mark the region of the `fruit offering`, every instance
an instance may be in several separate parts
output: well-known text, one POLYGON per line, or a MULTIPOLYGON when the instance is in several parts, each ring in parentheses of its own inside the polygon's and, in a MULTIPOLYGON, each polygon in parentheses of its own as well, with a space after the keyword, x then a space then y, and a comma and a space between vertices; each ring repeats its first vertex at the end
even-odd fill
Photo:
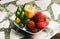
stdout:
POLYGON ((20 28, 23 28, 21 29, 25 28, 27 32, 28 31, 32 33, 36 33, 41 30, 46 28, 49 24, 50 20, 49 17, 48 17, 40 11, 38 11, 36 6, 33 4, 24 4, 24 6, 23 4, 21 8, 20 5, 17 10, 15 16, 16 14, 16 19, 15 20, 16 24, 18 24, 20 28))

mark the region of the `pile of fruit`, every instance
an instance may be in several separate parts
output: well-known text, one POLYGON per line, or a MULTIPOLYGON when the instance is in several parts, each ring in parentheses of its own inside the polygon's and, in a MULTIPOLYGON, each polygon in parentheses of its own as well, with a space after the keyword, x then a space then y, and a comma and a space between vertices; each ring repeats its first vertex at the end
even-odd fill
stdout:
POLYGON ((18 24, 19 25, 21 29, 26 28, 26 30, 30 32, 35 33, 41 30, 46 28, 48 26, 49 22, 49 17, 48 17, 44 14, 36 9, 35 5, 33 4, 24 4, 23 6, 19 6, 17 10, 15 16, 16 14, 16 19, 15 20, 16 24, 18 24))

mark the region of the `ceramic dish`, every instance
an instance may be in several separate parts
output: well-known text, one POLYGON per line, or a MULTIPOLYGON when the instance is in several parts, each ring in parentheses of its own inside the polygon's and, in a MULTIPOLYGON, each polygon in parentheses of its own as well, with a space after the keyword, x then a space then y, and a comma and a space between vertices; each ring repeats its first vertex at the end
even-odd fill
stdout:
MULTIPOLYGON (((17 27, 22 30, 30 34, 35 34, 45 29, 46 27, 45 28, 39 29, 39 31, 38 32, 37 31, 35 33, 34 30, 33 31, 34 33, 32 33, 32 32, 26 29, 26 26, 28 26, 27 23, 25 23, 25 19, 26 17, 23 18, 21 15, 23 11, 25 13, 24 9, 25 9, 31 5, 33 5, 38 12, 40 12, 40 8, 35 3, 27 3, 18 7, 17 11, 16 11, 15 16, 16 16, 16 18, 14 23, 16 26, 17 27), (22 26, 22 25, 20 25, 20 23, 16 23, 16 19, 18 19, 18 21, 17 22, 20 22, 20 19, 21 19, 22 23, 25 24, 23 25, 23 28, 19 27, 22 26), (19 13, 20 13, 20 16, 19 13), (19 11, 19 10, 21 10, 19 11), (20 12, 18 13, 18 12, 20 12), (20 7, 20 8, 19 7, 20 7), (17 14, 18 13, 18 14, 17 14), (21 17, 20 17, 21 16, 21 17)), ((29 15, 28 17, 30 17, 29 15)), ((31 19, 31 18, 28 18, 31 19)), ((28 8, 29 9, 29 8, 28 8)), ((26 14, 25 14, 26 15, 26 14)), ((49 17, 48 17, 49 18, 49 17)), ((35 25, 36 26, 36 25, 35 25)), ((29 28, 29 27, 28 27, 29 28)), ((31 28, 30 28, 31 29, 31 28)))

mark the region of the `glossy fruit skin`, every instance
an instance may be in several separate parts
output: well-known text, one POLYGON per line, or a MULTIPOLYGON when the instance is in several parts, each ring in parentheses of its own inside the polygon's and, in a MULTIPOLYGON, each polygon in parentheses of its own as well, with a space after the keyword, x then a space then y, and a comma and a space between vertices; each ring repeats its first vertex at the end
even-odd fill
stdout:
POLYGON ((44 20, 44 16, 41 12, 37 12, 35 16, 38 21, 43 21, 44 20))
POLYGON ((18 17, 19 17, 21 13, 21 7, 19 6, 15 14, 17 18, 18 17))
POLYGON ((30 28, 34 28, 35 26, 35 22, 31 20, 28 22, 28 27, 30 28))
POLYGON ((24 19, 25 15, 25 12, 23 10, 20 15, 20 18, 23 19, 24 19))
POLYGON ((41 21, 37 23, 37 27, 39 28, 43 28, 42 29, 46 28, 49 23, 48 21, 43 21, 45 22, 41 21))
POLYGON ((40 21, 46 21, 47 18, 48 20, 48 17, 41 12, 36 12, 35 16, 32 18, 33 20, 40 21))
POLYGON ((28 10, 30 9, 26 10, 26 12, 25 12, 27 17, 30 18, 31 18, 35 15, 34 10, 28 10))
POLYGON ((18 24, 21 22, 21 19, 17 17, 16 16, 15 22, 18 24))
POLYGON ((35 7, 32 5, 30 5, 29 8, 28 7, 25 11, 27 17, 32 18, 35 14, 35 7))
POLYGON ((33 33, 37 33, 39 30, 36 28, 34 28, 30 31, 33 33))

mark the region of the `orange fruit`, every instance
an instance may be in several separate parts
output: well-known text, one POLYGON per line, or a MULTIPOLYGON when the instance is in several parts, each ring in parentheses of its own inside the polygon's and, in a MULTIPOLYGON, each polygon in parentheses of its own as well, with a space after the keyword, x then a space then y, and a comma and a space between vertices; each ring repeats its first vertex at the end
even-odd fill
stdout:
POLYGON ((26 11, 26 16, 30 18, 31 18, 35 15, 34 10, 29 10, 28 8, 26 11))

